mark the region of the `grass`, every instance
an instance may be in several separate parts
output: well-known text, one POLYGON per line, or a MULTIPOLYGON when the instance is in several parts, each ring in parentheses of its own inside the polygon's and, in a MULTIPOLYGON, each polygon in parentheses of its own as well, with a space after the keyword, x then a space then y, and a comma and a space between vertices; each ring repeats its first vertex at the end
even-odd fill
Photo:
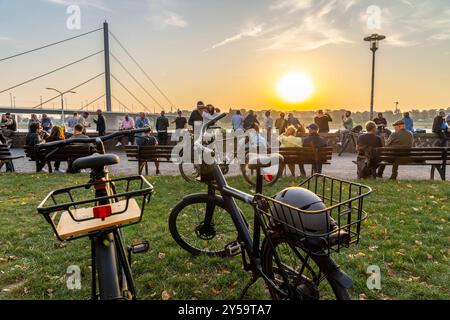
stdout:
MULTIPOLYGON (((450 235, 448 205, 450 197, 450 182, 371 182, 374 192, 366 203, 370 217, 363 226, 362 240, 359 245, 342 252, 334 257, 355 282, 351 292, 353 299, 450 299, 450 235), (369 265, 377 265, 382 269, 381 290, 370 291, 366 286, 366 270, 369 265)), ((36 211, 37 204, 52 189, 85 182, 86 177, 81 175, 12 174, 1 174, 0 179, 0 299, 88 299, 90 294, 90 245, 87 239, 64 243, 58 242, 52 233, 50 227, 36 211), (82 290, 67 290, 65 275, 68 265, 79 265, 82 272, 82 290)), ((234 299, 250 276, 242 270, 240 257, 226 259, 203 257, 193 257, 178 247, 170 236, 167 220, 170 209, 186 194, 204 190, 204 186, 188 184, 178 177, 148 177, 157 190, 150 205, 146 210, 143 223, 125 229, 126 238, 129 242, 135 239, 148 239, 151 243, 151 249, 147 254, 134 257, 133 268, 140 299, 159 299, 163 297, 175 299, 234 299)), ((270 298, 260 281, 249 293, 249 298, 264 299, 270 298)), ((276 186, 266 190, 266 194, 273 194, 284 187, 298 184, 294 179, 282 179, 276 186)), ((248 190, 240 177, 230 178, 230 185, 248 190)))

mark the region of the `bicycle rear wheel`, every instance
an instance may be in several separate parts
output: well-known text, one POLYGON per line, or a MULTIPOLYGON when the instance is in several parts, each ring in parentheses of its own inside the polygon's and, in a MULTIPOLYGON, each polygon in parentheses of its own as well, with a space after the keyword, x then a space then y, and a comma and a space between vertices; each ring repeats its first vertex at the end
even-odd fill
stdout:
MULTIPOLYGON (((275 283, 275 288, 268 286, 271 297, 275 300, 291 299, 300 300, 317 300, 321 299, 330 300, 351 300, 347 289, 343 287, 333 278, 325 275, 313 257, 308 256, 298 243, 288 238, 280 236, 275 236, 271 238, 272 246, 266 238, 262 246, 262 271, 275 283), (281 267, 276 263, 274 255, 275 250, 281 262, 281 267), (287 283, 282 275, 284 271, 287 276, 287 283)), ((322 258, 332 259, 328 257, 322 257, 322 258)))
POLYGON ((237 239, 237 233, 230 214, 225 208, 223 199, 218 196, 213 196, 206 194, 195 194, 186 197, 172 209, 169 218, 169 229, 174 240, 184 249, 194 255, 198 255, 203 254, 215 256, 226 256, 225 246, 237 239))

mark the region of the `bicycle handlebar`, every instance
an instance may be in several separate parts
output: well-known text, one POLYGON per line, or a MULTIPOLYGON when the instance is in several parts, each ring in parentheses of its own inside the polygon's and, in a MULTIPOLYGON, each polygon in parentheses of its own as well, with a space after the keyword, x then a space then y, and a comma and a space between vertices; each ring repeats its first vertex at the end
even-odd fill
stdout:
POLYGON ((116 137, 123 136, 140 133, 146 132, 150 131, 150 128, 144 128, 140 129, 126 130, 115 132, 111 134, 104 136, 92 138, 74 138, 46 143, 44 144, 36 145, 36 149, 39 150, 47 148, 60 148, 71 144, 78 143, 76 144, 85 143, 96 143, 100 140, 102 142, 110 140, 116 137))

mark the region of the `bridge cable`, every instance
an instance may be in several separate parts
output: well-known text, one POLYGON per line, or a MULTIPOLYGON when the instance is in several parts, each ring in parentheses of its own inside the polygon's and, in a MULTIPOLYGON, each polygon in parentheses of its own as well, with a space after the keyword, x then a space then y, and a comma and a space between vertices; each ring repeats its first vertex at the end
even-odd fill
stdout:
POLYGON ((37 48, 23 52, 10 56, 0 59, 0 62, 14 58, 20 56, 33 52, 59 44, 85 36, 92 33, 96 32, 100 30, 103 30, 103 28, 99 28, 94 30, 72 37, 56 42, 37 48))
POLYGON ((113 95, 112 94, 112 98, 118 102, 119 103, 119 107, 122 106, 127 110, 130 112, 134 112, 131 110, 124 104, 113 95))
POLYGON ((139 100, 129 89, 112 74, 111 73, 111 77, 124 89, 139 103, 149 112, 151 112, 146 105, 139 100))
POLYGON ((104 97, 105 97, 105 94, 103 94, 103 95, 92 101, 87 104, 78 110, 79 112, 84 110, 86 108, 98 101, 104 97))
MULTIPOLYGON (((63 91, 66 92, 71 91, 76 89, 96 79, 105 74, 105 72, 103 72, 91 78, 76 86, 70 89, 63 91)), ((45 104, 61 96, 62 95, 58 95, 50 99, 43 102, 42 103, 43 104, 45 104)), ((36 109, 40 107, 41 106, 41 102, 40 104, 30 109, 36 109)))
POLYGON ((118 58, 116 58, 114 54, 110 53, 111 57, 120 65, 135 82, 140 86, 142 90, 144 90, 149 97, 162 109, 164 109, 162 106, 145 88, 122 63, 120 62, 118 58))
POLYGON ((112 37, 119 45, 125 52, 129 57, 138 67, 144 74, 147 78, 155 87, 168 102, 173 107, 174 105, 170 99, 167 96, 159 87, 150 77, 147 73, 136 60, 123 45, 111 31, 109 31, 112 37))
POLYGON ((83 58, 53 70, 41 75, 40 75, 28 80, 21 83, 8 88, 0 91, 0 94, 11 90, 41 78, 59 71, 73 65, 88 59, 103 52, 103 50, 101 50, 101 51, 94 53, 83 58))

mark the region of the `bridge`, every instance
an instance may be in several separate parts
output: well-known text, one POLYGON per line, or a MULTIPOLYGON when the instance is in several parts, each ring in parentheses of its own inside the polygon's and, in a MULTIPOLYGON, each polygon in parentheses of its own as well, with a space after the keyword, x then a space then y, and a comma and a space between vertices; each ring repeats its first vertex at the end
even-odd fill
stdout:
MULTIPOLYGON (((48 50, 56 46, 61 46, 65 43, 97 33, 103 32, 103 49, 89 54, 65 65, 55 68, 53 67, 43 74, 35 75, 30 78, 5 88, 0 88, 0 94, 9 94, 11 103, 10 107, 0 107, 0 113, 10 112, 16 114, 45 113, 51 115, 59 115, 65 119, 75 112, 92 111, 99 109, 105 111, 106 118, 120 118, 126 113, 136 115, 140 112, 145 112, 154 118, 163 109, 171 112, 176 110, 172 101, 156 82, 146 71, 114 33, 110 31, 108 24, 105 20, 102 27, 72 37, 47 44, 6 57, 0 59, 0 64, 4 61, 12 60, 25 55, 31 55, 37 51, 48 50), (12 90, 25 86, 33 82, 44 80, 49 75, 62 72, 69 67, 80 64, 99 55, 103 56, 104 65, 101 73, 89 76, 83 81, 61 91, 53 88, 47 88, 43 85, 43 90, 51 90, 57 92, 56 95, 36 105, 27 107, 16 107, 13 99, 12 90), (77 109, 66 109, 64 99, 67 94, 72 93, 79 88, 89 85, 95 81, 104 81, 104 92, 97 97, 86 100, 86 104, 77 109), (140 92, 134 92, 129 89, 128 83, 111 72, 111 63, 124 71, 131 81, 136 84, 140 92), (113 92, 111 88, 112 81, 124 91, 134 103, 131 107, 123 103, 122 98, 113 92), (128 61, 121 61, 110 49, 110 38, 116 43, 128 61), (133 64, 142 74, 148 83, 141 83, 135 74, 130 71, 127 64, 133 64), (45 105, 54 101, 61 103, 58 108, 49 108, 45 105)), ((112 123, 116 123, 115 119, 112 123)))

